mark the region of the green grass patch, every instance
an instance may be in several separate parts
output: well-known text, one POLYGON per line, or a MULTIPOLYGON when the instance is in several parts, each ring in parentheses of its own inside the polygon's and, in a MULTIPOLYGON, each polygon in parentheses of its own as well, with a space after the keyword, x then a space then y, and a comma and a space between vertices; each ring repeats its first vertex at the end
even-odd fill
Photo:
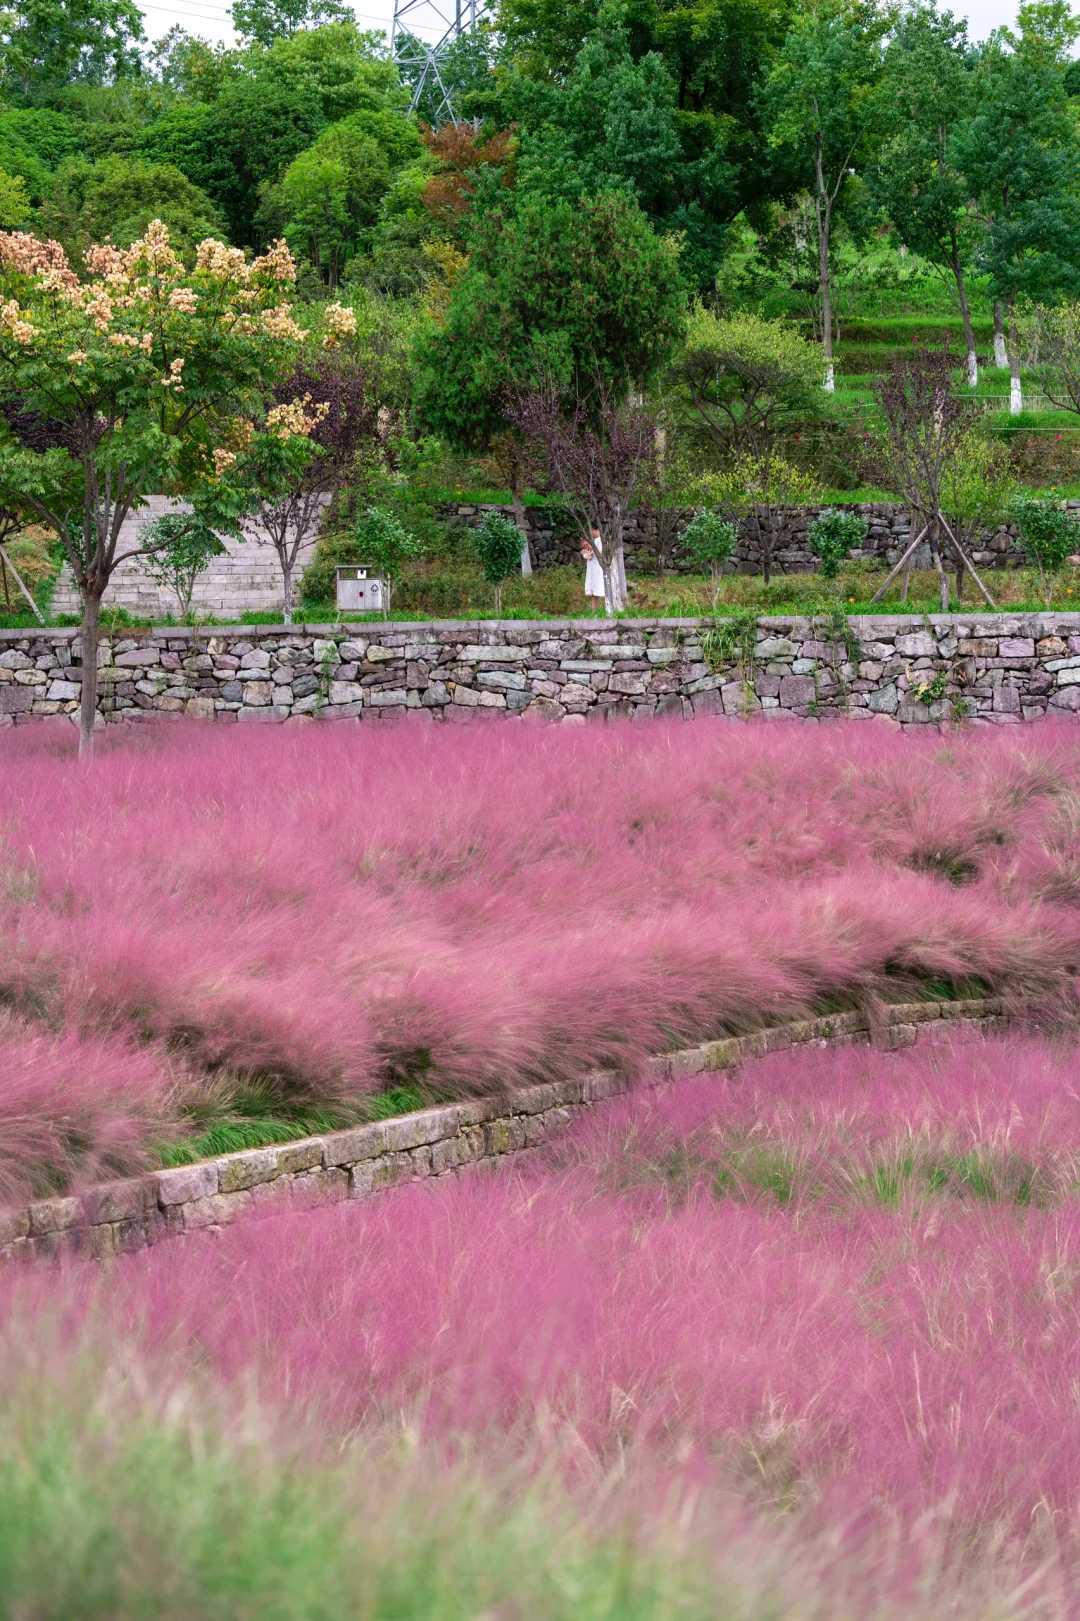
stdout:
POLYGON ((214 1117, 210 1109, 190 1118, 191 1134, 154 1145, 153 1153, 158 1165, 168 1168, 193 1164, 219 1155, 285 1143, 344 1129, 353 1125, 397 1117, 446 1100, 445 1095, 430 1087, 400 1085, 370 1096, 355 1107, 296 1113, 271 1112, 264 1095, 257 1090, 233 1098, 231 1107, 214 1117))

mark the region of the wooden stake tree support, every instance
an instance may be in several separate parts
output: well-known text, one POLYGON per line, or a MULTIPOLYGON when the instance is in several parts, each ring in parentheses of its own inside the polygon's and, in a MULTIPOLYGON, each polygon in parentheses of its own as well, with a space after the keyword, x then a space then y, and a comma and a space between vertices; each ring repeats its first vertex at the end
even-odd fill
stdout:
POLYGON ((955 358, 948 350, 917 350, 894 365, 891 374, 878 385, 878 398, 887 424, 883 448, 891 482, 910 506, 914 537, 870 602, 879 601, 900 572, 905 569, 905 595, 916 548, 927 539, 940 582, 941 612, 948 613, 950 596, 949 577, 942 560, 941 539, 946 538, 956 566, 958 594, 962 594, 963 574, 967 572, 992 611, 996 606, 942 508, 942 487, 947 469, 976 425, 970 405, 956 395, 951 374, 955 358))
POLYGON ((44 625, 45 619, 37 603, 11 560, 5 545, 23 527, 24 521, 20 514, 10 508, 0 507, 0 579, 3 587, 5 608, 11 609, 9 575, 25 598, 32 612, 40 624, 44 625))

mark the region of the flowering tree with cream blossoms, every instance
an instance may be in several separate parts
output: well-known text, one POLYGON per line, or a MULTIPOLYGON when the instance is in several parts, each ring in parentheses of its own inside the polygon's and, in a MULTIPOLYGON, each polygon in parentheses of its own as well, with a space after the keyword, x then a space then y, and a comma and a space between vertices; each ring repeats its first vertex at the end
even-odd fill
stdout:
POLYGON ((214 527, 235 527, 252 498, 231 476, 241 453, 259 436, 299 456, 310 455, 310 418, 300 402, 266 413, 272 383, 293 365, 303 335, 293 319, 288 297, 296 266, 284 241, 250 262, 241 251, 211 239, 202 242, 190 271, 171 247, 166 227, 155 220, 142 238, 123 251, 107 243, 88 248, 82 277, 70 267, 60 246, 23 233, 0 233, 0 500, 50 526, 61 540, 83 599, 80 754, 91 751, 97 698, 97 658, 102 597, 117 564, 143 546, 118 551, 123 520, 156 492, 184 495, 214 527))
POLYGON ((238 522, 242 532, 268 538, 275 550, 282 576, 284 623, 292 623, 294 574, 303 549, 315 536, 333 492, 343 483, 362 449, 379 443, 379 392, 368 361, 353 342, 358 333, 354 310, 333 302, 327 305, 294 367, 275 384, 262 426, 238 451, 226 475, 246 507, 238 522))

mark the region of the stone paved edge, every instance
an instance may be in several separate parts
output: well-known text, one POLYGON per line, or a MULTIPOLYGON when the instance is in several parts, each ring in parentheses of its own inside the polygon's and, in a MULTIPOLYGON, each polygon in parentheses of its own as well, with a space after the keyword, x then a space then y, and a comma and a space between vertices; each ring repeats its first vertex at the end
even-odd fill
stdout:
MULTIPOLYGON (((98 1259, 147 1247, 164 1238, 223 1226, 238 1215, 288 1199, 310 1204, 370 1196, 391 1185, 497 1164, 503 1158, 535 1147, 570 1123, 576 1113, 628 1089, 621 1077, 599 1070, 577 1080, 537 1084, 506 1096, 468 1099, 317 1137, 233 1153, 193 1164, 99 1185, 73 1195, 45 1200, 0 1213, 0 1257, 10 1259, 82 1254, 98 1259)), ((746 1059, 798 1046, 833 1046, 874 1042, 894 1049, 957 1031, 993 1033, 1011 1023, 998 999, 885 1006, 878 1020, 858 1011, 791 1022, 650 1059, 645 1070, 650 1085, 733 1068, 746 1059)))

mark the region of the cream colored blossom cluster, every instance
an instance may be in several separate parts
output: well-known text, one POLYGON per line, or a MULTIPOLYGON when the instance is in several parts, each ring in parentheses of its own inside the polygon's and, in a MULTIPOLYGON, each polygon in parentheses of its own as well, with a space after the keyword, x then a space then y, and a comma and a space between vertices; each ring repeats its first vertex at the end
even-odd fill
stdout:
POLYGON ((293 437, 308 437, 329 412, 329 405, 324 402, 312 406, 310 393, 275 407, 266 416, 266 429, 276 437, 283 441, 293 437))
POLYGON ((17 273, 29 276, 48 276, 61 286, 77 286, 77 276, 69 269, 64 249, 55 241, 42 242, 28 232, 0 232, 0 262, 17 273))
POLYGON ((109 335, 109 343, 114 346, 133 350, 137 349, 148 355, 152 349, 153 339, 152 333, 146 332, 138 339, 134 335, 123 333, 113 333, 109 335))
POLYGON ((118 277, 127 278, 128 256, 109 242, 91 245, 84 254, 84 262, 91 274, 109 280, 118 277))
POLYGON ((171 308, 185 314, 194 314, 197 308, 198 296, 194 290, 186 287, 173 289, 169 296, 169 304, 171 308))
POLYGON ((267 278, 276 282, 293 283, 296 278, 295 262, 285 240, 279 240, 263 255, 248 263, 242 250, 229 247, 213 238, 208 238, 199 244, 196 254, 196 269, 221 280, 231 281, 245 287, 252 279, 267 278))
POLYGON ((228 449, 218 448, 213 453, 215 477, 220 479, 235 463, 237 459, 236 454, 228 449))
POLYGON ((131 288, 131 283, 141 275, 170 279, 183 273, 183 264, 170 245, 168 229, 161 220, 150 221, 145 233, 127 249, 119 249, 109 241, 91 246, 84 255, 84 261, 91 274, 106 282, 117 291, 128 290, 135 298, 148 298, 152 290, 148 283, 131 288))
POLYGON ((128 257, 128 274, 140 269, 159 277, 177 275, 183 272, 182 262, 171 246, 168 229, 159 218, 149 223, 143 236, 132 244, 128 257))
POLYGON ((85 304, 85 311, 92 319, 96 329, 101 332, 107 331, 113 318, 113 306, 111 296, 105 288, 96 288, 91 291, 91 295, 85 304))
POLYGON ((252 276, 266 276, 273 280, 290 284, 296 282, 296 263, 286 241, 282 238, 275 241, 267 253, 256 258, 251 267, 252 276))
POLYGON ((305 330, 301 329, 291 315, 292 304, 284 303, 264 311, 262 319, 264 328, 271 337, 278 339, 288 339, 299 342, 306 336, 305 330))
POLYGON ((206 238, 197 246, 195 270, 207 273, 216 279, 244 284, 249 279, 250 269, 242 249, 230 247, 213 238, 206 238))
POLYGON ((37 330, 26 318, 16 299, 12 299, 0 304, 0 330, 12 337, 16 342, 25 345, 31 344, 37 336, 37 330))
POLYGON ((183 384, 182 373, 185 362, 183 357, 173 359, 170 363, 168 374, 162 377, 161 383, 164 388, 171 388, 175 394, 183 391, 183 384))
POLYGON ((325 316, 326 329, 322 342, 325 349, 333 349, 338 347, 343 339, 354 336, 357 330, 357 322, 355 312, 351 309, 336 302, 326 305, 325 316))

